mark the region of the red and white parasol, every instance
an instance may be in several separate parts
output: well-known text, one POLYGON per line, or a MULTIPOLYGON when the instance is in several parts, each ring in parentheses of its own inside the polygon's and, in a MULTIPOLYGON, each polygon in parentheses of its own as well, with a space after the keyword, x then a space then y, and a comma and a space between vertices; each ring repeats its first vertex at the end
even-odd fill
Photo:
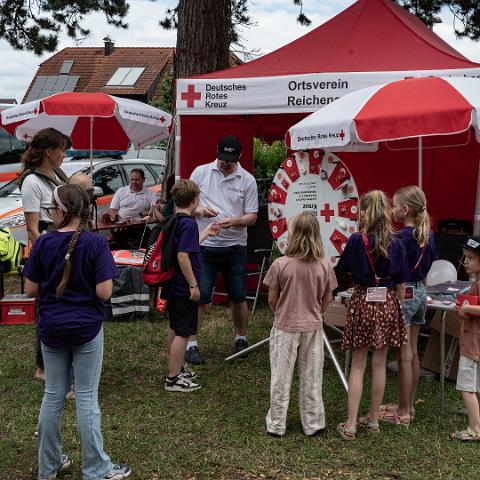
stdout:
POLYGON ((1 126, 21 140, 29 141, 36 132, 44 128, 52 127, 71 137, 73 148, 81 150, 127 150, 131 142, 137 148, 141 148, 168 137, 172 126, 172 119, 171 115, 156 108, 138 101, 116 97, 103 93, 68 92, 57 94, 1 111, 1 126))
POLYGON ((477 140, 480 144, 480 79, 461 77, 440 78, 435 76, 424 78, 412 78, 366 88, 354 92, 346 95, 308 116, 290 128, 286 135, 286 143, 293 150, 320 148, 328 150, 338 150, 347 149, 351 151, 368 143, 413 138, 419 138, 419 186, 422 182, 422 138, 427 136, 446 135, 464 132, 474 127, 477 140))

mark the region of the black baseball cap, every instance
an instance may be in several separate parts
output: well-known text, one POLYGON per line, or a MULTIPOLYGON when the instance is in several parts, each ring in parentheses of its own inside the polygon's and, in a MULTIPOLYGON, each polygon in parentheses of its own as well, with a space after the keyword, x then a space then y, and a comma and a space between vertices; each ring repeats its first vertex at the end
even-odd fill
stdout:
POLYGON ((465 244, 459 244, 462 248, 473 252, 479 255, 480 255, 480 236, 469 236, 465 244))
POLYGON ((233 135, 229 135, 224 137, 219 141, 217 149, 217 158, 224 161, 231 162, 236 162, 238 161, 242 151, 242 146, 240 141, 233 135))

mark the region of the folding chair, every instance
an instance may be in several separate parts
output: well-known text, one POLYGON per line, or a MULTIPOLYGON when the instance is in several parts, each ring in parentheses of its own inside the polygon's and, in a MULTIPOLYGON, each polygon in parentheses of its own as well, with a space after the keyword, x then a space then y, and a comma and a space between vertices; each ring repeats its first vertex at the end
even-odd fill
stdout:
POLYGON ((274 242, 269 228, 268 219, 268 205, 260 205, 256 224, 248 228, 247 255, 247 287, 249 286, 248 278, 257 277, 254 295, 247 295, 247 300, 253 300, 252 310, 251 311, 254 316, 261 291, 263 279, 271 263, 273 254, 274 242), (255 265, 256 270, 248 269, 251 265, 255 265))

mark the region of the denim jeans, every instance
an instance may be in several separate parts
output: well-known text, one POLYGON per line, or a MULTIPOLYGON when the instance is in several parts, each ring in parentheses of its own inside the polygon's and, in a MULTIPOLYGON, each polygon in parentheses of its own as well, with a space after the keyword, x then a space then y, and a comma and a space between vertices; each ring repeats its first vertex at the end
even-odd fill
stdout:
POLYGON ((62 445, 60 431, 60 427, 65 401, 65 396, 70 386, 70 371, 73 364, 75 380, 77 422, 82 449, 83 463, 82 471, 84 480, 95 480, 102 479, 112 468, 112 462, 103 449, 103 440, 100 428, 100 411, 98 403, 98 390, 103 358, 103 328, 93 340, 83 345, 61 348, 50 348, 42 343, 46 377, 44 395, 40 411, 38 430, 38 448, 39 478, 48 478, 60 469, 61 463, 62 445))
POLYGON ((210 303, 212 298, 212 294, 215 284, 218 271, 221 272, 228 293, 232 302, 237 303, 242 303, 246 301, 246 268, 247 246, 236 245, 228 247, 201 247, 201 261, 202 266, 200 284, 200 299, 199 304, 204 305, 210 303))

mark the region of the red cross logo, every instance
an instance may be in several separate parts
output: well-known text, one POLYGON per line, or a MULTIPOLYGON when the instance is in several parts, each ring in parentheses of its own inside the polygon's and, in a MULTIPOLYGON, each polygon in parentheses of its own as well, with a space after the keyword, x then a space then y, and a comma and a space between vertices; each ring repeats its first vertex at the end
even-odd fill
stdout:
POLYGON ((29 137, 29 136, 26 132, 24 135, 23 133, 23 137, 26 141, 29 137))
POLYGON ((38 111, 36 107, 33 111, 33 112, 35 115, 39 112, 38 111))
POLYGON ((342 141, 343 141, 343 140, 345 136, 345 132, 344 134, 343 128, 339 134, 340 137, 342 141))
POLYGON ((187 91, 181 93, 181 100, 185 100, 187 103, 187 108, 194 108, 194 102, 201 99, 201 93, 195 91, 195 85, 191 84, 187 86, 187 91))
POLYGON ((325 217, 325 222, 329 223, 330 222, 330 218, 335 215, 335 214, 334 210, 330 209, 330 207, 329 203, 327 203, 324 205, 324 209, 320 211, 320 215, 325 217))
POLYGON ((161 123, 164 123, 165 122, 165 118, 163 115, 160 119, 161 123))

